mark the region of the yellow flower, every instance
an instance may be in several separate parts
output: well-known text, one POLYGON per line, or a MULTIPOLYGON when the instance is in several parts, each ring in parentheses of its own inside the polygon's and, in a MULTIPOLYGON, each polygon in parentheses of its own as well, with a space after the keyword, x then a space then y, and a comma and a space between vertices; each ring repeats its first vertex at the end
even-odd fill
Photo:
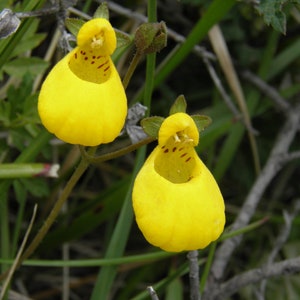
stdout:
POLYGON ((224 201, 218 186, 214 178, 198 156, 194 148, 199 143, 199 133, 195 123, 191 117, 184 113, 175 113, 164 120, 160 128, 158 138, 158 145, 150 155, 135 179, 132 198, 137 224, 148 242, 166 251, 175 252, 194 250, 204 248, 211 242, 217 239, 223 231, 225 223, 224 201))
POLYGON ((87 22, 81 27, 77 36, 77 47, 56 64, 48 75, 43 84, 40 93, 38 103, 38 109, 41 120, 44 126, 52 133, 62 140, 72 144, 80 144, 86 146, 94 146, 99 144, 112 142, 119 134, 124 124, 127 113, 127 102, 125 92, 121 81, 117 71, 110 57, 116 47, 116 35, 110 23, 106 19, 100 18, 96 18, 87 22))

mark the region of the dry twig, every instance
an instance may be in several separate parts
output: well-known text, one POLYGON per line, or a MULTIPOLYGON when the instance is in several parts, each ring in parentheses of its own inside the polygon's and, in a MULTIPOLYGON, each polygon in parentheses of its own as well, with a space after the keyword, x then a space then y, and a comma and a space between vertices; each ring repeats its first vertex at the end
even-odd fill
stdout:
POLYGON ((152 300, 159 300, 158 296, 157 296, 156 292, 152 286, 148 286, 150 287, 147 287, 147 291, 148 291, 152 300))
POLYGON ((291 275, 300 272, 300 258, 298 257, 296 258, 290 259, 275 263, 245 272, 237 275, 232 278, 223 284, 216 290, 211 290, 212 299, 216 300, 220 300, 227 299, 241 288, 245 286, 259 282, 264 279, 285 275, 291 275))
POLYGON ((198 255, 198 251, 196 250, 188 252, 188 253, 187 257, 189 261, 189 269, 190 289, 190 299, 193 300, 199 300, 201 299, 199 283, 199 272, 198 255))
POLYGON ((9 270, 8 274, 4 283, 0 294, 0 298, 1 300, 4 299, 6 291, 9 285, 11 279, 15 271, 18 266, 24 249, 30 233, 36 216, 37 206, 36 204, 34 207, 33 214, 25 234, 24 238, 20 247, 18 251, 17 255, 13 264, 9 270))
MULTIPOLYGON (((246 199, 236 219, 231 228, 232 231, 236 230, 245 226, 249 223, 261 199, 263 194, 270 183, 275 176, 285 164, 289 160, 285 158, 289 156, 289 148, 299 128, 300 116, 300 104, 289 112, 286 121, 278 135, 277 139, 268 159, 262 171, 255 182, 246 199)), ((212 265, 210 277, 204 294, 202 298, 206 300, 215 299, 211 291, 219 289, 219 284, 224 274, 226 268, 233 253, 241 242, 243 235, 239 235, 225 241, 222 244, 216 252, 214 261, 212 265)))
MULTIPOLYGON (((291 213, 289 213, 285 211, 284 210, 283 215, 285 222, 285 223, 280 232, 277 238, 274 243, 274 247, 268 257, 266 265, 269 266, 274 262, 279 252, 282 248, 286 242, 290 234, 291 229, 292 227, 292 223, 294 219, 298 214, 300 209, 300 200, 297 200, 294 205, 291 211, 291 213)), ((267 281, 263 280, 260 285, 259 291, 257 291, 257 295, 258 299, 264 299, 264 297, 266 286, 267 281)))
POLYGON ((254 74, 249 71, 243 71, 241 74, 244 79, 251 83, 267 96, 269 99, 273 101, 276 106, 282 111, 286 113, 288 113, 291 108, 290 104, 278 93, 276 89, 269 85, 263 80, 254 74))
POLYGON ((256 140, 253 133, 251 118, 248 109, 245 97, 238 77, 235 69, 225 40, 219 25, 215 24, 209 31, 208 34, 210 41, 215 52, 223 72, 230 87, 233 93, 243 117, 245 126, 247 130, 251 148, 254 162, 255 169, 257 176, 260 172, 260 161, 257 146, 256 140))

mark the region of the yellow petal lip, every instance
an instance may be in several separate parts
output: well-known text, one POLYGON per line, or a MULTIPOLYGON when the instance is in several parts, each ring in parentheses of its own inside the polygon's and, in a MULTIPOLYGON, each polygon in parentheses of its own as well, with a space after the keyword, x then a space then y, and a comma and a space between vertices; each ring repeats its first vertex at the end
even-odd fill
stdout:
POLYGON ((124 125, 127 113, 127 102, 125 92, 117 71, 111 61, 111 74, 109 79, 103 84, 97 84, 82 80, 75 75, 68 67, 68 61, 73 52, 71 52, 53 68, 44 82, 40 92, 38 104, 38 109, 41 120, 43 124, 50 132, 55 134, 60 139, 68 143, 89 146, 95 146, 104 143, 108 143, 113 141, 118 136, 124 125))
POLYGON ((43 125, 60 139, 68 143, 89 146, 95 146, 100 144, 112 142, 120 133, 124 125, 127 113, 127 101, 125 92, 120 77, 109 55, 113 52, 116 46, 116 37, 113 29, 109 22, 105 19, 98 18, 89 21, 84 24, 79 31, 77 39, 78 41, 78 46, 55 65, 46 78, 42 85, 38 101, 38 111, 43 125))
POLYGON ((213 176, 198 156, 194 148, 199 140, 199 134, 196 125, 191 117, 184 113, 176 113, 165 119, 159 130, 159 144, 150 155, 139 172, 135 180, 132 195, 133 206, 137 224, 148 242, 166 251, 177 252, 194 250, 204 248, 219 237, 224 230, 225 222, 225 207, 223 197, 213 176))
POLYGON ((93 48, 97 48, 101 49, 102 55, 111 55, 114 51, 116 47, 117 42, 116 37, 114 30, 109 21, 103 18, 95 18, 85 23, 80 29, 77 36, 77 43, 78 47, 84 47, 89 46, 93 48))
POLYGON ((165 145, 170 137, 174 137, 175 138, 179 136, 177 134, 184 135, 186 139, 189 139, 191 143, 195 146, 199 143, 199 133, 196 125, 194 121, 190 116, 185 113, 176 113, 172 115, 165 119, 160 128, 159 132, 158 141, 159 145, 165 145))
POLYGON ((159 146, 153 151, 143 166, 135 180, 132 197, 136 221, 146 240, 153 245, 170 252, 176 252, 187 251, 205 248, 209 244, 217 239, 223 231, 225 223, 224 203, 223 198, 216 182, 210 172, 198 157, 196 159, 196 166, 198 175, 185 183, 175 184, 158 174, 155 170, 154 166, 156 157, 161 150, 159 146))

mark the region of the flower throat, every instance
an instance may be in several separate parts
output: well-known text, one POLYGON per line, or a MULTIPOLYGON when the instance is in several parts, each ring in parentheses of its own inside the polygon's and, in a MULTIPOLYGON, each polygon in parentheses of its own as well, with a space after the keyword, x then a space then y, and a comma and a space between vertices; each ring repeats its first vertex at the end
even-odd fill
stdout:
POLYGON ((156 172, 166 179, 174 183, 183 183, 187 182, 193 178, 193 172, 195 164, 195 152, 193 144, 193 140, 187 135, 183 131, 175 133, 175 135, 169 138, 166 144, 160 147, 160 152, 155 160, 154 165, 156 172))

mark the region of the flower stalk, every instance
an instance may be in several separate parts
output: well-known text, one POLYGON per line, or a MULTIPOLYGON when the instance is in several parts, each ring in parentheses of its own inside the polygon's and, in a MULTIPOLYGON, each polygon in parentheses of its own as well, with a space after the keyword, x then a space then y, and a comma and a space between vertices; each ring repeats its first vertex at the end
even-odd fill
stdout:
POLYGON ((89 162, 95 164, 97 164, 123 156, 138 149, 144 145, 146 145, 154 141, 155 139, 156 138, 149 137, 145 139, 144 139, 137 143, 133 144, 130 145, 121 149, 98 156, 91 155, 87 153, 84 147, 80 146, 79 147, 81 153, 84 158, 89 162))

